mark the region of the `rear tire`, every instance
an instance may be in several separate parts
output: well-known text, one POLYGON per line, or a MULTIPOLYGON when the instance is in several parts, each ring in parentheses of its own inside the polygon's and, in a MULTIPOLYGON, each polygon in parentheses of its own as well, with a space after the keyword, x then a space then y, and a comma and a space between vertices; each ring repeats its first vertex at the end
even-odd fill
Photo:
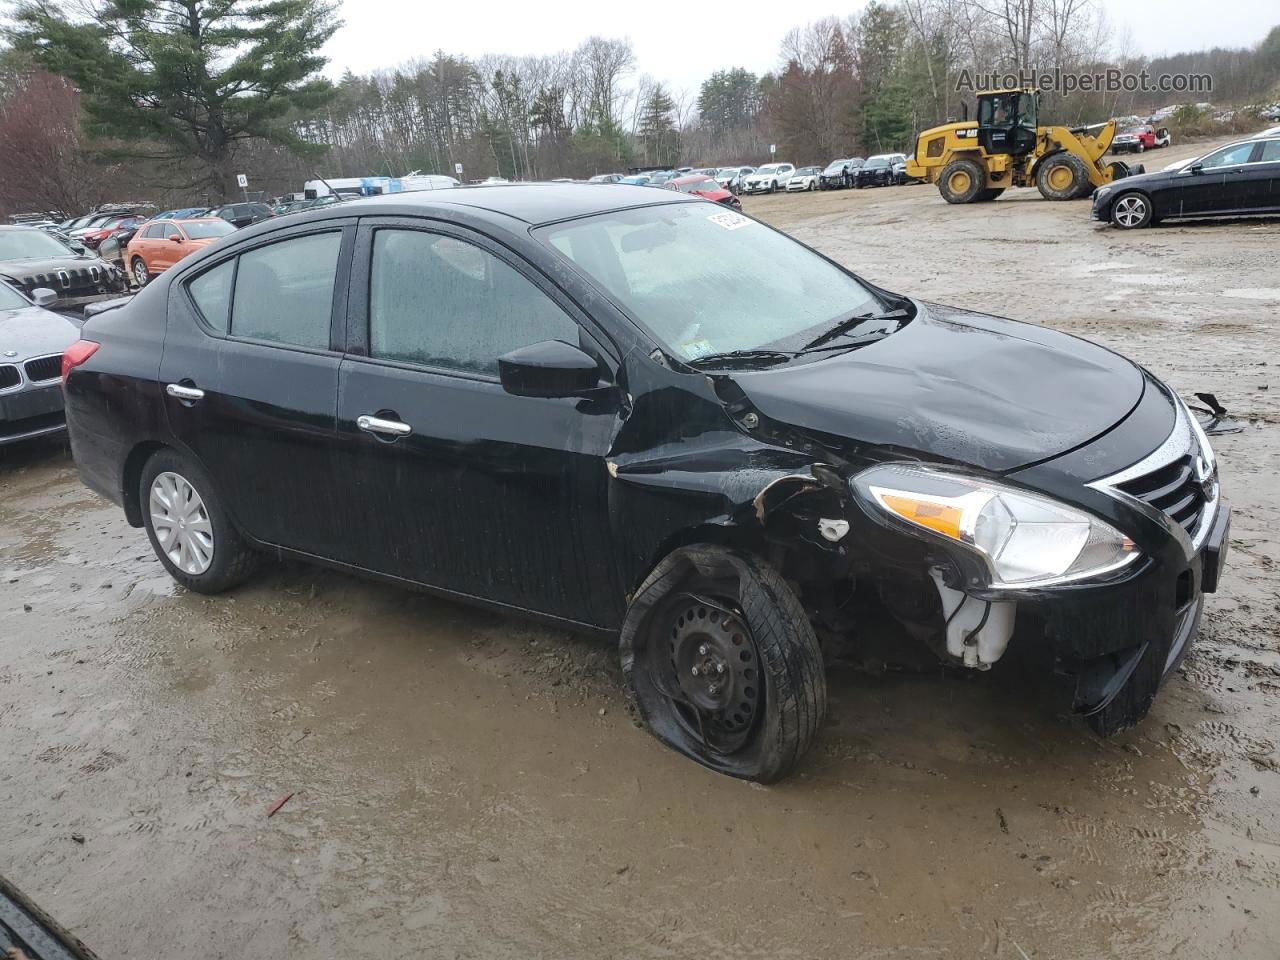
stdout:
POLYGON ((770 783, 788 775, 811 745, 826 713, 827 695, 821 649, 800 601, 775 569, 750 554, 706 544, 680 548, 661 561, 632 598, 621 632, 620 653, 629 693, 651 732, 667 745, 715 771, 747 780, 770 783))
POLYGON ((256 570, 258 555, 248 548, 230 520, 208 475, 196 462, 174 450, 166 448, 156 452, 144 466, 140 480, 139 498, 145 529, 158 558, 173 578, 187 589, 204 594, 217 594, 238 585, 256 570))
POLYGON ((981 165, 971 159, 959 159, 951 162, 944 168, 938 182, 939 190, 942 196, 948 203, 957 204, 975 202, 986 188, 986 175, 981 165))
POLYGON ((1121 193, 1112 203, 1110 211, 1111 224, 1121 229, 1138 229, 1146 227, 1152 222, 1153 207, 1150 198, 1137 190, 1121 193))
POLYGON ((131 267, 132 278, 139 288, 146 286, 150 279, 149 271, 145 262, 141 257, 135 257, 132 262, 131 267))
POLYGON ((1037 187, 1044 198, 1051 200, 1069 200, 1079 198, 1083 191, 1091 192, 1091 185, 1085 164, 1077 155, 1064 152, 1052 156, 1044 161, 1039 168, 1036 175, 1037 187))

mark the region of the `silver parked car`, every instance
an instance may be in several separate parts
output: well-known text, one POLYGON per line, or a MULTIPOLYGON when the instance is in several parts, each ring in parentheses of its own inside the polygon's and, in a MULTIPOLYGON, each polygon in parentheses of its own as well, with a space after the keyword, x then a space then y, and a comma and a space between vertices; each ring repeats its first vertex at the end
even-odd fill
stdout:
POLYGON ((741 193, 743 179, 756 171, 754 166, 733 166, 720 168, 714 176, 721 186, 735 194, 741 193))
POLYGON ((60 377, 63 350, 79 339, 79 326, 66 316, 44 308, 58 299, 54 290, 41 288, 35 291, 33 301, 6 283, 0 281, 0 446, 57 432, 66 429, 60 377))

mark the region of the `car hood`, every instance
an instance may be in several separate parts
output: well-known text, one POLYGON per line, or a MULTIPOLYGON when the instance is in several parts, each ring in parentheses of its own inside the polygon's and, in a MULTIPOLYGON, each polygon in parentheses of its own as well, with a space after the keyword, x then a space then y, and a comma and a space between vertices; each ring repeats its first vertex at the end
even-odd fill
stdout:
POLYGON ((998 472, 1009 471, 1061 454, 1100 436, 1128 415, 1141 398, 1145 380, 1138 367, 1123 357, 1087 341, 1041 327, 940 306, 916 303, 917 316, 897 332, 869 345, 819 361, 733 374, 733 378, 760 412, 777 421, 863 445, 885 447, 998 472))
POLYGON ((1108 186, 1133 186, 1154 185, 1168 181, 1179 173, 1178 169, 1147 172, 1125 177, 1114 181, 1108 186))
POLYGON ((79 328, 70 320, 56 313, 34 306, 0 310, 0 363, 15 363, 33 357, 60 353, 71 343, 79 338, 79 328), (16 356, 9 356, 9 352, 16 352, 16 356))

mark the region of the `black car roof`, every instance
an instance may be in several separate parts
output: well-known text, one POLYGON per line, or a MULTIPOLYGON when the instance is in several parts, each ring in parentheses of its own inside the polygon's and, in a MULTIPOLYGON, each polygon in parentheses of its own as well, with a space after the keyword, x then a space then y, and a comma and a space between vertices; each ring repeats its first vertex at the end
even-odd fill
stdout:
POLYGON ((343 216, 366 212, 414 214, 426 208, 454 205, 501 214, 534 225, 616 210, 668 202, 701 202, 697 199, 671 191, 657 191, 654 187, 610 184, 536 183, 465 187, 381 195, 323 208, 327 212, 338 209, 343 216))

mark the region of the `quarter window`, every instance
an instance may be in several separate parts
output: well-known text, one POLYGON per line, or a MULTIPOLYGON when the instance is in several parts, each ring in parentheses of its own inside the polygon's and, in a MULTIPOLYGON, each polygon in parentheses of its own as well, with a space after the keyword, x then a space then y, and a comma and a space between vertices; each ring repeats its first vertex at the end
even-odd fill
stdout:
POLYGON ((231 299, 231 286, 234 273, 235 260, 229 260, 212 269, 201 274, 189 283, 189 291, 206 322, 219 332, 226 333, 231 299))
POLYGON ((285 240, 242 254, 236 279, 230 331, 235 336, 285 343, 320 349, 329 348, 332 305, 341 232, 330 232, 285 240))
POLYGON ((373 357, 399 360, 475 374, 497 376, 497 358, 517 348, 547 340, 559 339, 576 345, 579 341, 577 324, 532 283, 507 264, 474 244, 446 236, 420 231, 386 229, 375 232, 370 285, 370 349, 373 357))

